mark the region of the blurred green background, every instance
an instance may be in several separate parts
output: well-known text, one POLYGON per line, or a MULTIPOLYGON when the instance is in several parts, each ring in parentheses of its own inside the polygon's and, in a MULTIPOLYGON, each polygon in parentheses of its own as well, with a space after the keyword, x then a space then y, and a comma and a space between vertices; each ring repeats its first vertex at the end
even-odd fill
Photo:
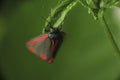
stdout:
MULTIPOLYGON (((87 13, 87 9, 83 7, 79 4, 71 10, 64 22, 63 29, 64 32, 66 32, 66 36, 62 45, 53 64, 48 64, 47 62, 43 61, 27 50, 26 46, 26 42, 32 38, 37 36, 37 35, 41 34, 42 29, 44 26, 45 20, 41 17, 47 18, 50 13, 51 8, 55 7, 59 0, 1 0, 0 7, 0 69, 2 77, 6 80, 117 80, 117 79, 120 75, 120 57, 116 54, 114 49, 113 49, 109 40, 105 34, 102 26, 99 21, 95 21, 92 16, 87 13)), ((113 19, 113 9, 108 9, 106 12, 105 16, 113 33, 118 45, 120 45, 120 30, 119 25, 115 24, 115 19, 113 19)))

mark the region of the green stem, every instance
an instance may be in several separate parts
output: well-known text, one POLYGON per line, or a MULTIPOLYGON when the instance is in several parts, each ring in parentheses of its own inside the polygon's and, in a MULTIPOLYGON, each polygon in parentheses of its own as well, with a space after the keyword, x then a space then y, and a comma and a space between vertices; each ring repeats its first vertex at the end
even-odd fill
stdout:
POLYGON ((100 20, 101 22, 104 26, 104 30, 106 34, 111 42, 112 45, 116 52, 116 53, 120 54, 120 52, 119 48, 117 44, 111 31, 106 21, 104 15, 103 18, 102 16, 100 20))
MULTIPOLYGON (((50 30, 52 28, 57 28, 62 25, 63 22, 66 16, 71 9, 76 5, 79 0, 64 0, 58 4, 51 12, 50 16, 47 18, 44 29, 43 28, 43 33, 47 33, 46 32, 45 30, 50 30)), ((48 31, 48 32, 49 32, 50 31, 48 31)))
POLYGON ((62 10, 64 11, 62 11, 60 16, 53 26, 55 28, 56 28, 62 23, 65 18, 65 17, 70 10, 76 5, 77 1, 78 0, 76 0, 72 2, 67 5, 65 9, 62 10))

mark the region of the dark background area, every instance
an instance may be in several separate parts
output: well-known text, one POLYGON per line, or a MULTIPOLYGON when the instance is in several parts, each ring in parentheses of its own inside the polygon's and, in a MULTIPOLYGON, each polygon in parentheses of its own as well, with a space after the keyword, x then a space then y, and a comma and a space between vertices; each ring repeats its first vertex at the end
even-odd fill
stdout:
MULTIPOLYGON (((1 77, 5 80, 117 80, 117 79, 120 74, 120 58, 113 48, 109 40, 104 32, 104 31, 103 27, 99 21, 95 21, 92 16, 87 13, 87 9, 83 7, 79 4, 71 10, 69 14, 67 16, 64 22, 63 29, 64 32, 66 32, 66 36, 64 41, 59 51, 53 64, 48 64, 47 62, 43 61, 27 50, 26 46, 26 42, 30 40, 31 38, 35 37, 41 33, 44 26, 45 20, 41 17, 47 18, 50 13, 51 9, 55 7, 58 1, 59 0, 5 0, 1 0, 0 3, 0 73, 1 77)), ((119 35, 120 29, 113 19, 113 9, 108 9, 106 12, 105 16, 108 23, 113 33, 115 38, 119 46, 120 37, 119 35)))

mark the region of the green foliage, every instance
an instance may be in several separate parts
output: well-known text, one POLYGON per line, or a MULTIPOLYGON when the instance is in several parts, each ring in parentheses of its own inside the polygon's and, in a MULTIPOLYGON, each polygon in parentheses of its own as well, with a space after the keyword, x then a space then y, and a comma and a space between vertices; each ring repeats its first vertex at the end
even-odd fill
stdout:
POLYGON ((115 6, 120 7, 120 2, 115 6))
POLYGON ((72 8, 74 6, 75 6, 78 1, 79 0, 64 0, 60 2, 59 2, 57 6, 53 9, 51 9, 51 12, 49 16, 46 21, 45 26, 44 30, 43 28, 43 33, 48 32, 49 32, 50 29, 50 31, 53 30, 49 28, 56 28, 62 25, 63 22, 67 14, 72 8))
POLYGON ((118 0, 80 0, 80 2, 82 5, 88 9, 88 13, 89 13, 93 16, 95 20, 101 18, 103 16, 104 12, 107 8, 110 8, 117 5, 119 2, 120 4, 120 1, 118 0))
POLYGON ((108 24, 107 23, 104 18, 104 13, 107 8, 110 8, 117 5, 120 1, 118 0, 62 0, 51 12, 50 16, 48 17, 46 22, 45 24, 45 28, 43 29, 43 33, 48 32, 49 32, 53 29, 50 28, 57 28, 62 25, 62 24, 64 20, 64 19, 69 11, 79 2, 83 6, 87 8, 89 13, 92 14, 92 15, 96 21, 97 20, 99 19, 102 23, 104 26, 105 32, 113 45, 113 47, 119 54, 120 52, 120 51, 115 40, 114 39, 112 32, 109 28, 108 24))
POLYGON ((107 8, 110 8, 117 5, 120 1, 118 0, 63 0, 59 2, 57 6, 53 9, 51 9, 51 12, 49 16, 46 21, 45 26, 44 30, 43 28, 43 33, 51 31, 52 29, 49 28, 56 28, 62 25, 63 22, 67 14, 78 2, 88 9, 88 13, 92 15, 94 18, 96 20, 103 17, 104 13, 107 8))

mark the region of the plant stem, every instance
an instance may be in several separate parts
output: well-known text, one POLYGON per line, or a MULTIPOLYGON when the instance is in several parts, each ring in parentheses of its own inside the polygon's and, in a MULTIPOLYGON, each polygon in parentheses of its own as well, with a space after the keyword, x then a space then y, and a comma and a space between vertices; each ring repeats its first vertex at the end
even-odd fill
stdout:
POLYGON ((61 26, 68 12, 76 5, 79 0, 65 0, 61 1, 52 11, 51 9, 51 13, 47 19, 45 24, 45 28, 43 29, 43 33, 47 32, 44 30, 48 30, 48 32, 49 32, 51 28, 57 28, 61 26))
POLYGON ((120 50, 117 44, 111 31, 106 21, 104 15, 103 18, 102 16, 100 20, 104 27, 105 34, 106 34, 111 42, 112 45, 116 52, 116 53, 120 54, 120 50))
MULTIPOLYGON (((59 26, 63 21, 69 11, 75 6, 78 1, 79 0, 72 0, 74 1, 70 1, 72 2, 68 4, 65 8, 66 9, 62 9, 64 10, 62 11, 60 16, 53 26, 55 28, 59 26)), ((64 5, 63 4, 63 6, 64 6, 64 5)), ((62 6, 61 5, 61 7, 62 7, 62 6)))

